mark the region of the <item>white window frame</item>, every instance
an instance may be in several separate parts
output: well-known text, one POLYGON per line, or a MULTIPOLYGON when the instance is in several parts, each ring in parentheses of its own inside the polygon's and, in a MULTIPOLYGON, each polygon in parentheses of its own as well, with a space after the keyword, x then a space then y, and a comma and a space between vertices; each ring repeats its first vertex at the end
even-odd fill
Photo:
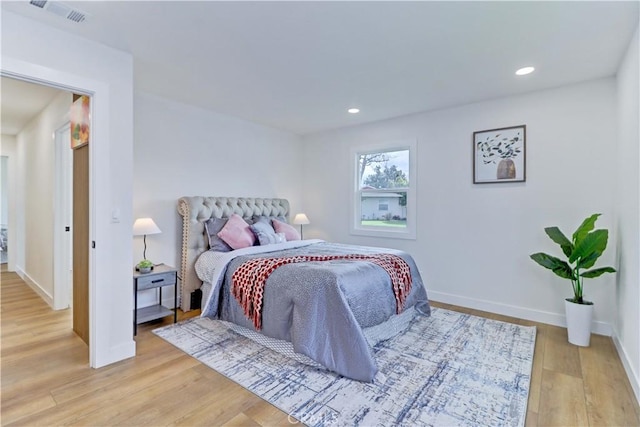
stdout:
MULTIPOLYGON (((417 219, 416 210, 417 201, 416 196, 417 172, 416 164, 417 150, 417 143, 415 139, 401 140, 352 148, 350 153, 352 169, 351 174, 351 191, 350 234, 374 237, 406 239, 416 240, 416 223, 417 219), (406 228, 374 226, 365 226, 361 224, 362 215, 361 210, 361 192, 358 173, 358 162, 360 154, 389 152, 409 150, 409 186, 407 190, 407 224, 406 228)), ((380 191, 394 192, 394 189, 380 191)))

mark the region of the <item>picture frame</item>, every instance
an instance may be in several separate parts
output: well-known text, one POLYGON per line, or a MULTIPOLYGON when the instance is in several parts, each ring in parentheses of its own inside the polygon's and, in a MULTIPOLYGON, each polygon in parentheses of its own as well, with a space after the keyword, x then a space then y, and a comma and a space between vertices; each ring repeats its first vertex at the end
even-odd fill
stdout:
POLYGON ((526 125, 515 126, 478 131, 473 133, 473 184, 497 183, 526 182, 526 125))
POLYGON ((90 127, 90 97, 86 95, 82 95, 77 100, 72 103, 70 111, 70 127, 71 139, 70 143, 71 149, 76 149, 89 143, 90 127))

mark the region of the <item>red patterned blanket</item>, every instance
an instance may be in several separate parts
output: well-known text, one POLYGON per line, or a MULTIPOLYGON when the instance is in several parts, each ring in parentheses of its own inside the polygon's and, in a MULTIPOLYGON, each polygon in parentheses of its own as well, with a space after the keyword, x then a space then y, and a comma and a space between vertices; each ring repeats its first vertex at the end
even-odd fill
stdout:
POLYGON ((389 274, 396 301, 396 313, 402 312, 405 301, 411 290, 412 279, 409 265, 399 256, 391 254, 373 254, 369 255, 355 254, 345 255, 305 255, 289 257, 269 258, 256 258, 243 263, 238 268, 232 275, 232 293, 243 309, 244 313, 253 323, 257 330, 261 330, 262 308, 265 284, 271 273, 281 266, 293 263, 344 260, 364 261, 373 263, 381 267, 389 274))

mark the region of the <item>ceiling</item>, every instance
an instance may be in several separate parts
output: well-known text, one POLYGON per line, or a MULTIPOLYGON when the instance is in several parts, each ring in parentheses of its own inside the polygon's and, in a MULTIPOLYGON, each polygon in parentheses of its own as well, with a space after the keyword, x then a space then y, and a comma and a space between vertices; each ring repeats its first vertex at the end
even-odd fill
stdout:
POLYGON ((1 130, 2 134, 11 135, 16 135, 23 129, 25 125, 46 107, 60 91, 60 90, 46 86, 30 83, 7 77, 2 77, 0 81, 0 100, 1 130))
POLYGON ((564 85, 614 75, 638 24, 639 2, 481 2, 329 2, 95 1, 66 3, 90 15, 83 23, 74 23, 23 2, 2 2, 2 8, 133 54, 135 89, 302 135, 399 116, 564 85), (517 77, 515 69, 528 65, 536 67, 534 74, 517 77), (347 114, 347 107, 360 107, 360 114, 347 114))

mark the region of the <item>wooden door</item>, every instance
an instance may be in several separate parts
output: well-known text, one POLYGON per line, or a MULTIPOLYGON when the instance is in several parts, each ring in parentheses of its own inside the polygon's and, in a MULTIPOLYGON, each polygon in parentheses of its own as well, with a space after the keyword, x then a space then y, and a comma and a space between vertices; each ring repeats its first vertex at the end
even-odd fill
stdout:
POLYGON ((73 149, 73 272, 73 329, 89 346, 89 253, 90 247, 89 224, 89 144, 73 149))

